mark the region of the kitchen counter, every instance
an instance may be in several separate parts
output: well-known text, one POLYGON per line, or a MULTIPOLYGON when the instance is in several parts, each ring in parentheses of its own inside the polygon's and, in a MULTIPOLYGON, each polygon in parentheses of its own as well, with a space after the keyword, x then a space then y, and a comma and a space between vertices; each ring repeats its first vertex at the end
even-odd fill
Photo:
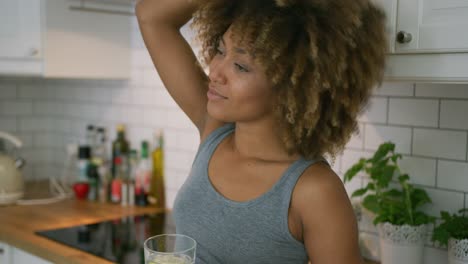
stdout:
POLYGON ((69 199, 64 201, 46 205, 22 206, 8 206, 0 207, 0 241, 4 242, 10 245, 57 264, 108 264, 113 263, 106 260, 67 246, 37 235, 33 232, 40 230, 62 228, 77 225, 89 224, 102 221, 115 219, 123 216, 162 212, 164 210, 148 207, 136 207, 132 206, 126 207, 119 205, 99 203, 95 202, 81 201, 69 199))
MULTIPOLYGON (((0 241, 57 264, 110 264, 111 262, 87 253, 53 241, 41 236, 36 235, 35 232, 41 230, 54 229, 94 223, 119 218, 123 216, 147 214, 162 212, 165 210, 148 207, 140 207, 132 206, 124 207, 117 205, 106 203, 90 202, 71 199, 47 205, 19 206, 17 205, 0 207, 0 241)), ((371 261, 367 261, 363 264, 378 264, 375 262, 371 261)))

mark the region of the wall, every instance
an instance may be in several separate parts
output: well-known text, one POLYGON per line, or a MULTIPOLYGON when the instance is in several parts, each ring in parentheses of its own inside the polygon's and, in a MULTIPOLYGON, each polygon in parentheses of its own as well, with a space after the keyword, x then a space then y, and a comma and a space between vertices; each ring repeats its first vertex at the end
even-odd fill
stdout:
MULTIPOLYGON (((196 130, 165 90, 153 67, 134 20, 134 30, 132 40, 132 78, 127 81, 79 80, 49 80, 25 78, 0 78, 0 130, 12 132, 23 140, 25 145, 21 153, 29 161, 24 171, 27 181, 60 176, 65 157, 65 144, 84 139, 86 125, 93 124, 107 126, 112 141, 115 137, 115 126, 119 123, 126 123, 129 138, 133 148, 139 148, 142 139, 152 140, 153 133, 158 129, 164 129, 166 144, 166 160, 167 206, 171 207, 176 193, 188 174, 199 141, 196 130)), ((468 163, 467 159, 468 143, 468 85, 423 84, 403 83, 385 83, 375 93, 367 110, 360 118, 360 134, 353 137, 343 154, 338 158, 332 168, 340 175, 361 157, 369 157, 383 141, 390 140, 396 143, 396 151, 403 154, 402 170, 408 172, 413 182, 427 190, 434 203, 424 210, 435 215, 442 209, 454 212, 468 204, 468 163)), ((362 242, 369 251, 367 255, 377 255, 377 232, 365 218, 360 224, 362 242)), ((426 259, 427 264, 445 263, 446 252, 438 249, 428 241, 426 259)), ((360 177, 345 186, 349 193, 365 184, 365 177, 360 177)))

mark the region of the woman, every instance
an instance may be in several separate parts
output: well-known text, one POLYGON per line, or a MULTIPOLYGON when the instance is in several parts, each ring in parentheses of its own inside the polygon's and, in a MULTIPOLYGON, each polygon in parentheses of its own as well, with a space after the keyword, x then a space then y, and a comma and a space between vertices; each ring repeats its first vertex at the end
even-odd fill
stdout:
POLYGON ((197 242, 197 263, 272 263, 355 264, 362 263, 358 245, 357 226, 350 202, 339 176, 332 170, 323 156, 328 154, 333 161, 357 129, 356 118, 368 101, 374 86, 380 84, 383 74, 386 46, 384 13, 366 0, 208 0, 202 1, 178 0, 144 0, 138 3, 136 11, 143 38, 159 75, 173 98, 196 126, 200 134, 201 143, 190 174, 177 196, 174 206, 174 213, 177 232, 193 237, 197 242), (201 41, 204 61, 210 66, 207 76, 189 46, 178 30, 192 18, 201 41))

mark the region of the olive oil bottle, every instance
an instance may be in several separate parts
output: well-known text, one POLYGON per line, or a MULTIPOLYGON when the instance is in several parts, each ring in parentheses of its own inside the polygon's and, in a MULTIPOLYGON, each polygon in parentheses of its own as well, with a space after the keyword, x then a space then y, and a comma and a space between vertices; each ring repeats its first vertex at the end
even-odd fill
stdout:
POLYGON ((155 144, 154 149, 152 153, 152 162, 153 164, 151 181, 149 199, 150 204, 159 208, 165 208, 165 198, 164 175, 164 142, 163 135, 162 131, 158 131, 155 135, 155 144))

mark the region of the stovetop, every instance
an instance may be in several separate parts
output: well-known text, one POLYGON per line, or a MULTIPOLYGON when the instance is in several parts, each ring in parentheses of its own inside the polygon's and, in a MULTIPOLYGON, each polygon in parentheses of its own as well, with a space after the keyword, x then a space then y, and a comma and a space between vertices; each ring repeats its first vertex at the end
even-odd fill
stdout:
POLYGON ((133 263, 132 264, 144 263, 143 246, 143 242, 149 237, 160 234, 167 233, 176 233, 171 214, 163 213, 156 214, 131 216, 112 220, 90 224, 58 229, 38 231, 36 234, 52 240, 86 252, 93 255, 121 264, 133 263))

